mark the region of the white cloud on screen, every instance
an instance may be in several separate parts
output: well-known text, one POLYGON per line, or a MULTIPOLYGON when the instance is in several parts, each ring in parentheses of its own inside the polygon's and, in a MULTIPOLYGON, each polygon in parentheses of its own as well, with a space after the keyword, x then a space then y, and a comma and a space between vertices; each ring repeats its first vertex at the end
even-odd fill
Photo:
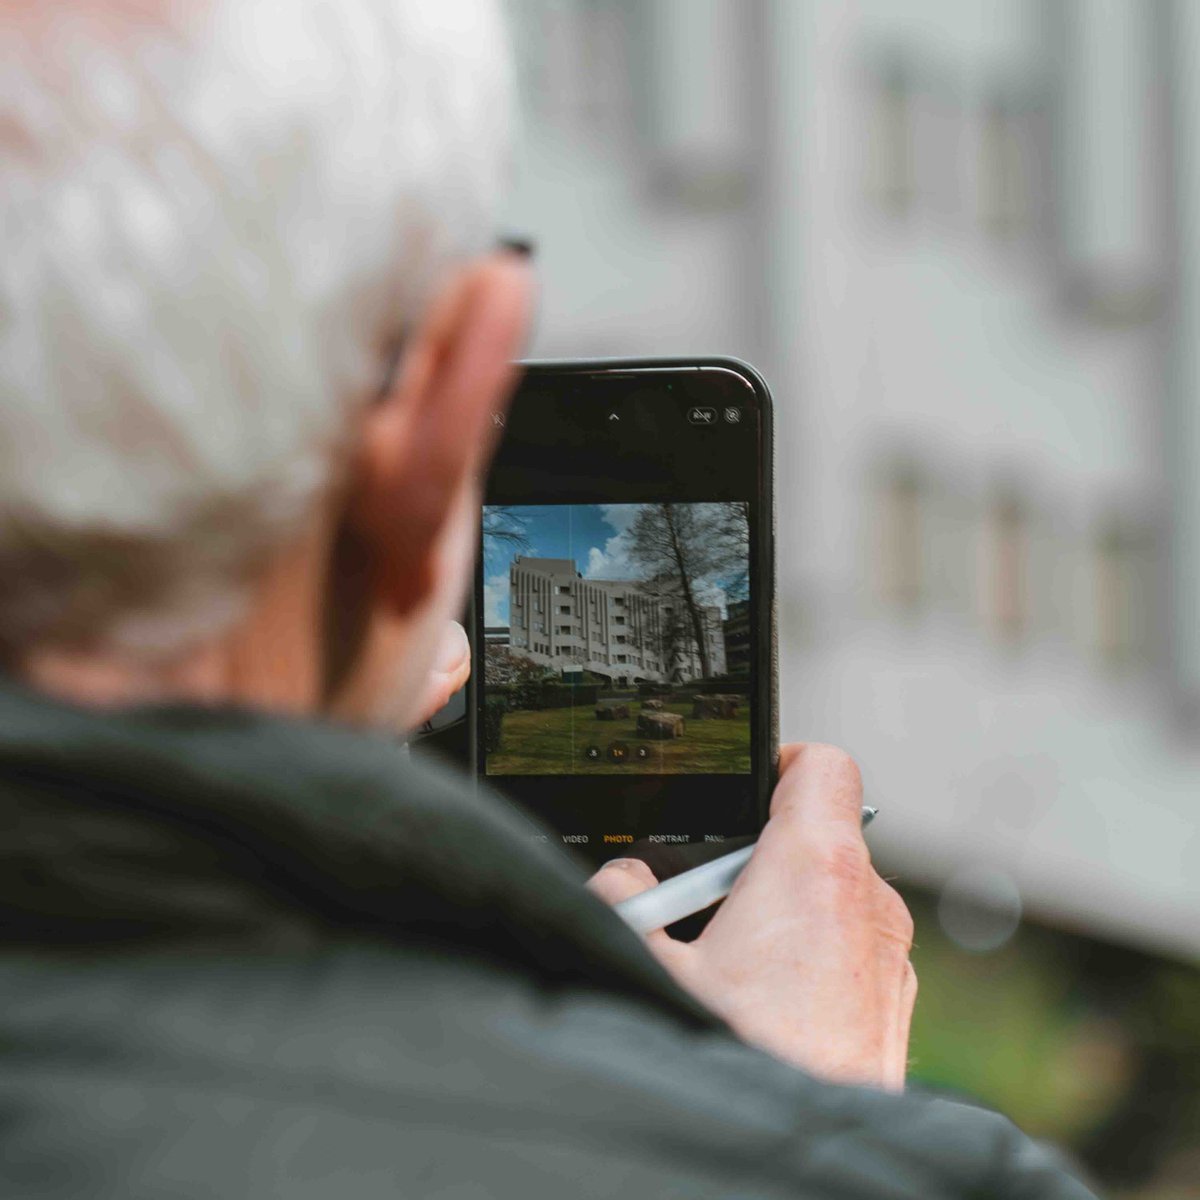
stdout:
POLYGON ((635 572, 628 559, 628 547, 623 541, 624 535, 617 535, 607 540, 604 549, 594 546, 589 549, 587 563, 583 573, 584 578, 602 580, 623 580, 635 578, 635 572))
POLYGON ((599 505, 601 519, 616 531, 613 536, 607 539, 603 549, 595 545, 589 549, 586 567, 583 572, 584 578, 602 580, 625 580, 637 578, 637 570, 630 561, 628 531, 636 518, 640 505, 599 505))
POLYGON ((483 591, 484 597, 484 622, 486 626, 509 626, 509 575, 505 572, 485 578, 483 591))
POLYGON ((601 519, 619 533, 624 533, 632 526, 642 506, 637 504, 610 504, 599 506, 601 519))

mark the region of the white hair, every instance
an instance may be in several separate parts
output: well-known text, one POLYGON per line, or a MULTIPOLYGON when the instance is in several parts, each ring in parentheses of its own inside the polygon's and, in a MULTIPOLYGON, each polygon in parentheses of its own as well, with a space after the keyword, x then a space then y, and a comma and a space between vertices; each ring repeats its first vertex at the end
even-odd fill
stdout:
POLYGON ((380 387, 386 349, 418 315, 441 271, 489 240, 505 175, 511 104, 507 52, 499 12, 489 0, 66 0, 19 7, 0 0, 0 644, 10 654, 41 644, 100 646, 142 656, 174 654, 232 621, 270 550, 292 536, 335 470, 355 416, 380 387))

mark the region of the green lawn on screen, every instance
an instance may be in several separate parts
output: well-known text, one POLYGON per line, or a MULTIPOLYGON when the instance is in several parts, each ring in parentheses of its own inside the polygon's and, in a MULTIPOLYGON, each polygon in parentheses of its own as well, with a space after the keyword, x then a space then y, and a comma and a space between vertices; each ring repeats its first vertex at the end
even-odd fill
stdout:
POLYGON ((488 755, 488 773, 498 775, 546 774, 584 774, 749 773, 751 761, 750 721, 746 706, 736 719, 692 719, 690 701, 675 708, 686 718, 684 736, 659 742, 637 734, 636 725, 640 704, 630 700, 630 718, 622 720, 598 720, 592 705, 537 711, 516 710, 504 714, 500 749, 488 755), (616 763, 608 757, 608 746, 617 740, 629 746, 629 759, 616 763), (597 761, 586 758, 587 747, 596 745, 602 753, 597 761), (642 761, 634 754, 638 746, 648 747, 649 757, 642 761))

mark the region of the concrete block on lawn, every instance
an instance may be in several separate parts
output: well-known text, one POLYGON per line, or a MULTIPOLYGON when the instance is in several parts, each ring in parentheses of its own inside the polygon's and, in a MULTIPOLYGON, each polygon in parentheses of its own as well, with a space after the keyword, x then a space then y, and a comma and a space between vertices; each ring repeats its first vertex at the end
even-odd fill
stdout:
POLYGON ((722 694, 700 695, 694 699, 692 717, 698 719, 732 719, 738 716, 740 697, 722 694))
POLYGON ((654 740, 668 740, 683 737, 685 728, 685 721, 682 714, 666 712, 643 712, 638 714, 637 725, 637 735, 654 740))
POLYGON ((598 701, 595 711, 595 717, 599 720, 623 720, 630 718, 630 706, 625 702, 610 700, 598 701))

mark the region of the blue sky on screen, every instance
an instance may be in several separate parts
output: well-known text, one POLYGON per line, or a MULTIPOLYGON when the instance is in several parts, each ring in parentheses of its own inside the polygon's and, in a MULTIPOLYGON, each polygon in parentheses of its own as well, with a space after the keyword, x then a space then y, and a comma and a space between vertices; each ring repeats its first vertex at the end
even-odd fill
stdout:
MULTIPOLYGON (((585 579, 636 580, 641 572, 629 560, 626 533, 642 506, 637 504, 612 504, 608 505, 538 505, 509 507, 504 511, 523 532, 526 544, 522 547, 485 538, 484 555, 485 626, 505 626, 509 625, 509 567, 515 553, 532 557, 572 559, 585 579)), ((725 606, 724 589, 716 582, 700 581, 707 602, 725 606)))

